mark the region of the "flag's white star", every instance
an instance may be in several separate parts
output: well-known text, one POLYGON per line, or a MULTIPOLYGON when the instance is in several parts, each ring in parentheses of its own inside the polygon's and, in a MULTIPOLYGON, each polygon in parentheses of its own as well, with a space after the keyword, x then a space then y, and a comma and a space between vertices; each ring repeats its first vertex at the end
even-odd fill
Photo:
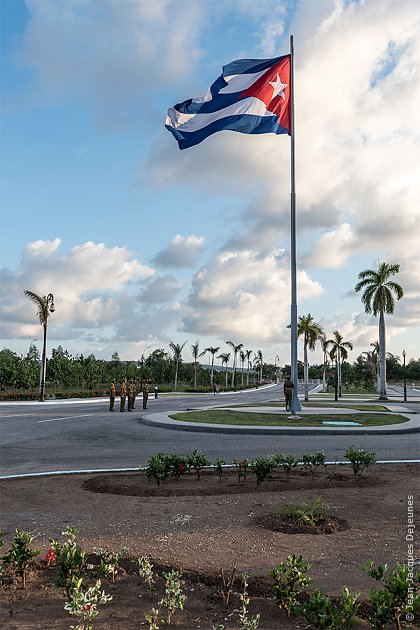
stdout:
POLYGON ((272 81, 268 83, 273 87, 273 94, 272 99, 273 99, 278 95, 280 95, 285 101, 284 89, 289 84, 283 84, 280 79, 278 73, 277 73, 275 81, 272 81))

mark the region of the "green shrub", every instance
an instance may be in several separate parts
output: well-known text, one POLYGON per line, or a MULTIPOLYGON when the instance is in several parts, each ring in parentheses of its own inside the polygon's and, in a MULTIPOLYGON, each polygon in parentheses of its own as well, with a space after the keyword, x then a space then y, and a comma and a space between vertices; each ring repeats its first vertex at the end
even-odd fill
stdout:
POLYGON ((373 588, 369 594, 369 602, 371 606, 371 610, 369 620, 371 624, 372 630, 383 630, 386 623, 394 622, 396 629, 401 630, 401 617, 414 619, 414 614, 420 610, 420 598, 419 591, 420 573, 413 578, 408 565, 397 564, 387 577, 387 564, 379 565, 375 568, 370 560, 364 567, 369 576, 383 584, 381 589, 373 588))
POLYGON ((316 469, 320 466, 324 466, 325 462, 325 451, 321 451, 311 455, 305 453, 302 457, 302 462, 303 468, 306 472, 310 474, 313 479, 315 475, 316 469))
POLYGON ((169 475, 171 471, 172 464, 171 463, 171 456, 165 453, 161 452, 151 456, 147 461, 148 466, 145 470, 145 474, 146 474, 149 480, 153 477, 159 487, 161 482, 166 480, 169 475))
POLYGON ((187 456, 186 460, 189 468, 193 468, 196 472, 198 479, 200 479, 200 473, 202 469, 206 466, 210 466, 211 462, 207 458, 200 450, 195 450, 187 456))
POLYGON ((353 448, 351 445, 345 452, 345 456, 351 463, 354 475, 359 478, 361 478, 365 470, 376 462, 375 452, 367 452, 362 449, 358 450, 353 448))
POLYGON ((260 485, 268 476, 276 466, 276 462, 273 458, 269 457, 256 457, 251 463, 251 467, 256 476, 257 485, 260 485))
POLYGON ((287 556, 287 563, 280 563, 278 569, 274 568, 270 570, 270 576, 274 579, 275 599, 277 606, 286 611, 288 616, 297 609, 299 604, 298 597, 305 591, 305 587, 311 583, 312 579, 306 575, 311 567, 311 565, 303 562, 302 556, 298 555, 287 556))
POLYGON ((315 500, 309 503, 295 503, 291 502, 282 504, 277 511, 277 516, 281 519, 290 521, 297 526, 309 526, 314 527, 329 517, 330 513, 327 505, 321 497, 317 497, 315 500))
POLYGON ((318 589, 314 589, 310 594, 308 599, 301 605, 297 607, 298 614, 302 615, 310 622, 311 626, 319 630, 348 630, 355 624, 357 611, 360 605, 357 600, 359 594, 351 595, 347 587, 344 587, 342 593, 335 602, 330 596, 325 594, 318 589))
POLYGON ((39 555, 40 551, 31 549, 31 544, 34 537, 27 532, 16 529, 13 544, 10 550, 2 559, 2 567, 11 567, 15 573, 20 576, 23 589, 26 585, 26 572, 33 558, 39 555))

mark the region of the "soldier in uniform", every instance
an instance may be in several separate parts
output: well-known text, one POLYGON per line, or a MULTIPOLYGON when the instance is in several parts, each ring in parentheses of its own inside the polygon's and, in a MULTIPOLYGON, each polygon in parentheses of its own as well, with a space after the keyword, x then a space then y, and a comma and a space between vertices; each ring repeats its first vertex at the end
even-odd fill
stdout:
POLYGON ((284 383, 284 392, 286 408, 286 412, 290 408, 292 400, 292 397, 294 386, 293 382, 288 378, 287 378, 284 383))
POLYGON ((142 391, 143 397, 143 409, 147 409, 147 403, 148 399, 149 391, 148 381, 146 380, 143 385, 143 393, 142 391))
POLYGON ((132 411, 133 399, 133 380, 131 379, 128 384, 127 387, 127 411, 130 412, 132 411))
POLYGON ((137 391, 136 385, 136 381, 133 377, 132 381, 133 389, 132 404, 131 409, 134 409, 134 407, 137 391))
POLYGON ((122 381, 120 388, 120 412, 125 412, 125 405, 127 390, 126 380, 125 377, 122 381))
POLYGON ((110 394, 109 392, 110 398, 110 404, 109 409, 110 411, 114 411, 114 407, 115 399, 116 392, 115 379, 113 379, 110 386, 110 394))

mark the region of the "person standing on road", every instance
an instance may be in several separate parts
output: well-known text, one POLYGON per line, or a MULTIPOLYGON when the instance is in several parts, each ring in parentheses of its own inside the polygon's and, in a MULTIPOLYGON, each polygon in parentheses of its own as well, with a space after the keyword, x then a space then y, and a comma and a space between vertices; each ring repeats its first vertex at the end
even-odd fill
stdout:
POLYGON ((109 409, 110 411, 114 411, 114 407, 115 399, 116 392, 115 379, 113 379, 110 386, 110 393, 109 391, 110 399, 110 404, 109 409))
POLYGON ((132 411, 133 401, 133 383, 132 378, 127 385, 127 411, 130 412, 132 411))
POLYGON ((143 397, 143 409, 147 409, 147 406, 149 391, 148 381, 146 380, 143 385, 143 393, 142 391, 143 397))
POLYGON ((291 405, 292 401, 292 397, 294 386, 293 382, 288 378, 287 378, 284 383, 284 393, 285 399, 286 411, 288 411, 291 405))
POLYGON ((155 399, 158 399, 158 388, 157 384, 154 388, 154 394, 155 399))
POLYGON ((120 412, 125 412, 125 405, 127 390, 126 379, 124 378, 121 383, 120 390, 120 412))
POLYGON ((136 382, 136 381, 133 377, 132 381, 133 389, 132 402, 131 409, 134 409, 134 406, 137 393, 136 382))

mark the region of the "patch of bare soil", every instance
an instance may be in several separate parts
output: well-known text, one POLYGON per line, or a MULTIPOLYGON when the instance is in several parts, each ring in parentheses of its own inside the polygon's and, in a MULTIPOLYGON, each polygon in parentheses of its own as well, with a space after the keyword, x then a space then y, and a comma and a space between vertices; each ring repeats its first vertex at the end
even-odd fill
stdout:
MULTIPOLYGON (((130 549, 114 584, 100 574, 104 590, 113 595, 113 600, 101 609, 94 623, 94 629, 110 630, 148 628, 145 617, 164 593, 162 572, 174 568, 183 574, 182 590, 187 597, 184 611, 176 611, 168 628, 210 630, 220 622, 232 630, 239 629, 238 613, 242 571, 249 571, 250 614, 261 613, 260 630, 302 630, 309 627, 303 618, 288 618, 275 606, 273 585, 268 571, 293 554, 299 554, 312 565, 313 586, 337 596, 344 585, 361 594, 362 600, 375 584, 360 568, 370 559, 377 563, 406 562, 407 550, 406 532, 408 494, 417 498, 418 467, 414 464, 373 467, 362 481, 355 480, 349 467, 340 468, 338 477, 330 479, 321 471, 313 479, 296 469, 289 478, 278 472, 258 487, 252 474, 240 485, 233 473, 226 473, 221 482, 216 475, 204 473, 199 481, 192 473, 178 480, 169 479, 159 487, 140 473, 64 476, 0 481, 1 503, 1 529, 5 531, 5 551, 10 547, 16 526, 36 536, 34 543, 45 554, 51 538, 62 539, 62 531, 70 525, 79 529, 78 540, 90 553, 95 546, 117 551, 125 546, 130 549), (316 535, 279 530, 271 526, 276 508, 283 502, 313 501, 319 495, 330 507, 332 533, 320 532, 316 535), (154 602, 150 598, 148 588, 137 574, 133 560, 140 556, 149 556, 156 567, 158 592, 154 602), (222 606, 220 569, 227 572, 234 562, 237 568, 229 606, 222 606)), ((46 566, 45 560, 37 560, 31 570, 25 592, 6 583, 1 590, 0 625, 7 630, 37 628, 67 628, 76 621, 63 608, 66 598, 64 591, 55 586, 56 569, 46 566)), ((356 629, 367 629, 370 625, 362 619, 356 629)))

